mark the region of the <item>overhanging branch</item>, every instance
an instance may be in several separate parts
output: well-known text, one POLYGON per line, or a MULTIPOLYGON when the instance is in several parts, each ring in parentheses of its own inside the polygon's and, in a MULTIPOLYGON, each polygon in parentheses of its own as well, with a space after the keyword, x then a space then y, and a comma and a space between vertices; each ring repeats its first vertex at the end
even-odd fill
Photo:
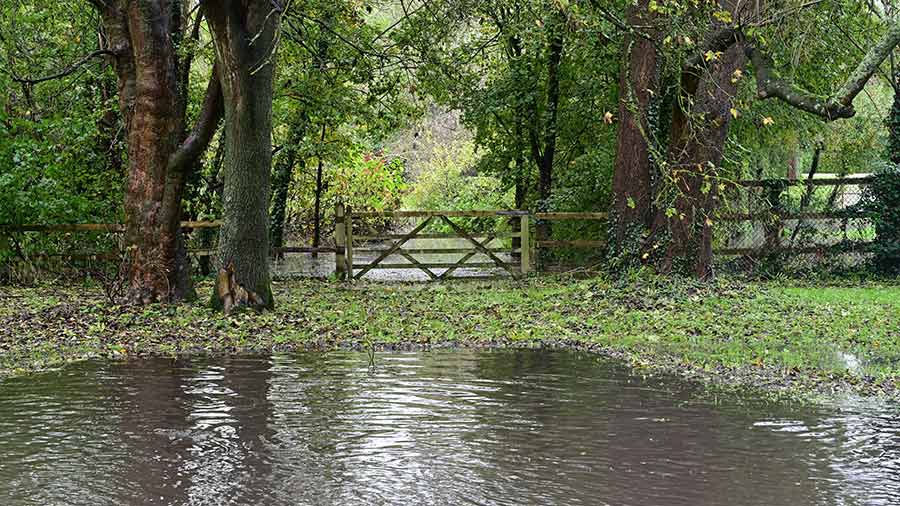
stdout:
POLYGON ((871 48, 835 94, 829 97, 821 97, 802 90, 776 76, 771 58, 763 51, 748 41, 744 48, 753 65, 756 76, 758 96, 763 99, 775 97, 797 108, 821 117, 827 121, 851 117, 856 114, 852 104, 855 97, 862 91, 866 84, 879 67, 891 54, 900 41, 900 13, 889 19, 887 30, 880 40, 871 48))

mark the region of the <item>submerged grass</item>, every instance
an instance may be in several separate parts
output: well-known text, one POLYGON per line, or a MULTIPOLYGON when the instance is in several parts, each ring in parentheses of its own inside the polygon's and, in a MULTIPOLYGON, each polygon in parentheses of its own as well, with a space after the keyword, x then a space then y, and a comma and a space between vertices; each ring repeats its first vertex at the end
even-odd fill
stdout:
MULTIPOLYGON (((124 357, 289 349, 409 345, 436 346, 554 346, 586 349, 618 357, 638 367, 672 372, 725 385, 750 385, 767 389, 818 392, 839 390, 896 396, 900 385, 900 284, 861 282, 855 286, 810 287, 787 283, 744 283, 720 281, 710 285, 648 277, 617 281, 539 277, 521 281, 459 281, 441 284, 338 284, 306 279, 275 283, 276 310, 264 313, 244 312, 224 317, 200 303, 130 307, 108 305, 99 289, 73 287, 3 288, 0 294, 0 374, 7 375, 54 366, 91 357, 124 357)), ((208 299, 209 284, 201 284, 200 302, 208 299)))

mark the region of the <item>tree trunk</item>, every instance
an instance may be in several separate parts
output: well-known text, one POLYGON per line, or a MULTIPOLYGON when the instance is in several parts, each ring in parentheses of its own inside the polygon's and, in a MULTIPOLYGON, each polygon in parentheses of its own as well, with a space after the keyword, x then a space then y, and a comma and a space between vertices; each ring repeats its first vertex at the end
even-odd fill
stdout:
POLYGON ((277 259, 283 258, 283 254, 276 251, 284 246, 284 233, 287 201, 297 152, 297 145, 293 144, 286 147, 276 166, 272 182, 272 219, 270 227, 272 258, 277 259))
POLYGON ((245 305, 270 308, 274 306, 268 263, 268 233, 272 151, 271 146, 275 35, 281 13, 272 12, 272 3, 264 0, 223 0, 219 2, 206 4, 208 21, 211 27, 217 58, 221 64, 220 79, 224 101, 225 120, 224 203, 224 222, 220 232, 219 249, 220 274, 229 274, 228 286, 218 285, 213 295, 212 306, 228 311, 233 307, 245 305))
POLYGON ((894 78, 894 93, 892 106, 889 112, 889 116, 886 122, 889 130, 888 141, 888 157, 893 164, 900 165, 900 72, 894 78))
POLYGON ((668 156, 669 184, 674 191, 672 206, 658 211, 654 228, 664 228, 672 235, 663 264, 664 272, 681 266, 702 279, 712 276, 712 233, 713 215, 717 202, 717 172, 723 156, 737 84, 732 78, 736 70, 743 68, 747 60, 742 44, 734 44, 706 68, 686 68, 682 80, 682 104, 694 104, 688 112, 677 108, 673 117, 671 140, 668 156))
POLYGON ((221 111, 218 85, 211 82, 199 120, 191 134, 185 139, 184 113, 187 96, 182 96, 178 73, 178 57, 174 42, 181 39, 183 14, 179 3, 162 0, 140 2, 118 1, 94 2, 101 16, 118 80, 119 107, 127 129, 128 157, 129 164, 125 192, 125 233, 127 272, 129 283, 128 300, 143 303, 189 298, 193 293, 189 275, 185 275, 185 263, 179 267, 177 251, 180 231, 181 204, 186 172, 208 143, 217 124, 221 111))
MULTIPOLYGON (((658 32, 654 31, 644 36, 637 34, 627 34, 624 43, 625 52, 620 74, 620 91, 617 135, 613 179, 615 240, 620 247, 626 239, 629 231, 637 227, 643 232, 653 224, 652 205, 653 199, 651 154, 649 145, 651 130, 647 114, 655 92, 658 96, 659 86, 659 68, 654 40, 658 32)), ((630 7, 627 16, 629 26, 651 25, 647 7, 649 0, 640 0, 637 5, 630 7)))
MULTIPOLYGON (((323 159, 320 157, 317 164, 315 196, 314 203, 313 230, 313 239, 312 244, 313 248, 317 248, 320 246, 321 236, 321 200, 324 189, 323 178, 323 159)), ((312 258, 317 258, 318 254, 315 250, 312 254, 312 258)))
MULTIPOLYGON (((564 48, 564 42, 563 35, 565 27, 565 20, 562 14, 557 12, 548 24, 549 36, 549 42, 547 66, 547 82, 546 121, 544 127, 544 140, 542 149, 533 147, 533 155, 536 160, 539 172, 538 185, 539 211, 549 211, 549 203, 552 193, 552 172, 555 159, 558 127, 557 122, 560 99, 560 78, 559 74, 564 48)), ((536 229, 539 241, 549 239, 551 231, 549 221, 539 221, 536 229)))

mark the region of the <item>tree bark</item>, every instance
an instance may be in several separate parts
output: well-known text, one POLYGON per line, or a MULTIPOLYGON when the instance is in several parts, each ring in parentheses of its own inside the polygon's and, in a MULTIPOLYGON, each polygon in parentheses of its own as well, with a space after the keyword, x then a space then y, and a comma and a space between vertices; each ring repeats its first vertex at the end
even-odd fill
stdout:
MULTIPOLYGON (((547 93, 544 130, 543 135, 543 146, 537 147, 532 139, 533 154, 539 170, 538 185, 539 211, 549 211, 549 203, 552 193, 552 181, 553 165, 555 160, 558 126, 558 114, 561 95, 559 74, 564 48, 564 40, 563 36, 565 20, 562 14, 557 12, 553 15, 553 19, 548 23, 549 39, 547 66, 547 93)), ((536 228, 539 241, 549 239, 551 231, 550 223, 546 221, 539 221, 536 228)))
POLYGON ((272 154, 271 149, 273 81, 277 26, 280 21, 280 13, 274 10, 272 2, 261 0, 223 0, 205 4, 214 42, 217 58, 221 65, 219 74, 224 100, 226 144, 225 148, 223 206, 224 222, 220 232, 218 260, 222 269, 231 275, 227 292, 220 286, 213 293, 212 306, 228 311, 234 306, 244 305, 269 308, 274 307, 268 261, 268 233, 272 154), (243 292, 247 294, 244 300, 226 295, 243 292))
POLYGON ((287 204, 293 171, 297 156, 297 145, 303 134, 291 134, 288 140, 289 145, 285 147, 284 153, 280 156, 273 175, 272 186, 272 201, 271 205, 272 213, 270 228, 272 258, 277 259, 283 258, 283 254, 275 253, 278 249, 284 247, 284 234, 287 204))
MULTIPOLYGON (((312 247, 317 249, 320 245, 321 237, 321 201, 324 190, 323 175, 323 159, 320 157, 317 163, 316 176, 316 182, 314 202, 313 233, 312 247)), ((317 258, 318 253, 314 250, 311 257, 317 258)), ((323 139, 325 130, 323 126, 323 139)))
POLYGON ((894 82, 893 99, 892 106, 889 112, 889 116, 886 121, 888 129, 888 157, 893 164, 900 165, 900 74, 893 76, 894 82))
POLYGON ((125 235, 127 268, 129 283, 128 300, 139 303, 188 298, 193 293, 189 277, 178 267, 177 256, 181 204, 186 170, 208 144, 221 114, 218 85, 210 86, 201 119, 191 136, 183 142, 185 97, 181 96, 178 75, 178 56, 174 44, 183 29, 180 3, 163 0, 137 2, 119 0, 107 2, 93 1, 102 18, 118 80, 119 107, 127 128, 127 136, 129 165, 125 193, 125 235))
MULTIPOLYGON (((625 54, 621 69, 617 135, 613 179, 615 242, 620 245, 626 240, 629 230, 639 226, 643 230, 649 229, 653 221, 652 208, 653 196, 652 179, 652 162, 649 142, 651 133, 647 115, 653 95, 659 88, 659 69, 654 39, 657 35, 655 30, 645 35, 628 33, 624 40, 625 54)), ((629 26, 651 25, 652 20, 647 8, 649 0, 640 0, 638 4, 629 8, 627 18, 629 26)))
POLYGON ((746 64, 747 58, 741 44, 734 44, 705 69, 686 68, 682 80, 682 104, 693 104, 689 111, 677 108, 673 117, 671 142, 668 154, 668 165, 670 173, 670 184, 675 192, 672 208, 658 210, 654 228, 658 230, 664 227, 671 236, 663 267, 664 271, 672 270, 679 263, 702 280, 712 276, 712 216, 718 201, 717 190, 718 185, 717 174, 723 155, 737 86, 732 77, 735 70, 740 69, 746 64))

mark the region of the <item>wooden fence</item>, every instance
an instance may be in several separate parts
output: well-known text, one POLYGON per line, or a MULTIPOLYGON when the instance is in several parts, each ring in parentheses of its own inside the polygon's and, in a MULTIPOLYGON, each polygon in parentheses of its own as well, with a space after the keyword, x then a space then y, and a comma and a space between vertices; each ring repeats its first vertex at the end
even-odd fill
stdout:
MULTIPOLYGON (((274 248, 273 254, 280 255, 295 253, 335 253, 335 270, 341 279, 360 279, 372 271, 390 269, 423 271, 431 280, 447 279, 462 269, 502 270, 513 276, 519 276, 535 270, 535 260, 543 251, 561 248, 601 248, 606 242, 598 240, 534 240, 533 226, 542 221, 581 220, 605 220, 608 214, 587 212, 530 213, 524 210, 354 212, 337 205, 334 247, 302 247, 293 246, 274 248), (355 224, 366 218, 419 219, 419 223, 406 233, 386 233, 368 236, 355 234, 355 224), (459 218, 492 218, 508 220, 514 223, 513 231, 475 234, 458 222, 459 218), (404 248, 412 239, 450 239, 463 239, 466 246, 404 248), (448 262, 427 261, 428 255, 460 254, 461 258, 448 262), (446 233, 424 233, 424 229, 431 223, 441 223, 452 232, 446 233), (504 239, 513 239, 512 247, 498 247, 490 243, 504 239), (374 255, 367 261, 354 262, 355 255, 374 255), (401 257, 406 263, 388 260, 401 257)), ((52 224, 0 225, 0 250, 8 248, 10 235, 23 233, 78 233, 103 232, 117 235, 124 232, 124 224, 52 224)), ((63 258, 69 260, 111 260, 118 257, 119 251, 94 251, 90 252, 44 252, 28 255, 33 258, 63 258)), ((186 221, 181 223, 182 230, 211 229, 221 227, 221 221, 186 221)), ((192 248, 187 251, 193 257, 213 257, 216 249, 192 248)))
MULTIPOLYGON (((846 203, 835 204, 832 209, 824 211, 808 211, 809 203, 801 201, 799 210, 791 211, 786 210, 783 204, 783 193, 793 187, 803 187, 804 192, 811 197, 814 190, 821 187, 832 187, 835 195, 843 188, 852 188, 859 189, 873 182, 872 176, 852 177, 748 180, 735 183, 732 190, 750 192, 756 191, 767 204, 765 209, 748 212, 722 213, 717 220, 727 226, 732 223, 754 223, 761 224, 761 232, 755 240, 756 245, 737 247, 727 244, 714 250, 715 255, 728 256, 764 256, 776 253, 799 254, 824 253, 835 246, 830 244, 795 244, 796 233, 792 234, 790 240, 785 241, 786 223, 793 221, 797 230, 801 224, 811 222, 837 222, 844 225, 848 220, 865 218, 862 214, 847 208, 846 203)), ((841 243, 842 251, 855 250, 864 250, 869 243, 862 241, 841 243)))
MULTIPOLYGON (((541 267, 539 259, 544 251, 561 248, 580 248, 600 250, 606 243, 598 238, 583 238, 571 240, 536 239, 532 229, 539 223, 566 220, 604 221, 608 213, 592 212, 533 212, 510 210, 356 212, 339 205, 336 210, 335 245, 331 247, 277 247, 272 253, 280 255, 292 253, 335 253, 335 270, 341 279, 359 279, 376 270, 393 269, 422 271, 431 280, 447 279, 462 269, 485 269, 505 272, 513 276, 519 276, 541 267), (356 233, 355 225, 368 218, 412 219, 418 222, 409 231, 401 233, 385 233, 368 236, 356 233), (459 219, 490 218, 509 221, 513 225, 510 232, 474 232, 465 228, 459 219), (406 247, 412 239, 449 239, 462 239, 465 245, 449 247, 406 247), (460 258, 454 261, 428 261, 428 255, 460 254, 460 258), (435 233, 425 231, 430 224, 440 224, 451 232, 435 233), (495 240, 512 239, 510 247, 491 245, 495 240)), ((840 178, 790 180, 784 179, 743 181, 732 184, 733 188, 765 195, 770 208, 719 215, 719 224, 747 222, 763 223, 757 227, 765 237, 752 246, 734 246, 725 242, 715 249, 715 254, 725 256, 760 256, 775 252, 794 253, 818 253, 828 249, 828 245, 784 244, 784 224, 789 221, 846 220, 854 214, 844 208, 825 211, 808 211, 801 205, 798 211, 788 212, 780 205, 782 193, 790 187, 803 186, 809 191, 817 187, 863 186, 872 182, 872 177, 846 177, 840 178)), ((0 225, 0 250, 11 249, 9 237, 21 233, 53 233, 102 232, 117 234, 124 232, 123 224, 68 224, 46 225, 31 224, 27 225, 0 225)), ((99 252, 40 252, 32 257, 64 257, 70 259, 98 259, 115 258, 117 251, 99 252)), ((184 230, 219 228, 221 221, 185 221, 180 224, 184 230)), ((215 256, 215 249, 189 249, 189 254, 198 257, 215 256)))
MULTIPOLYGON (((11 238, 13 234, 26 233, 72 233, 103 232, 111 234, 122 234, 125 230, 124 224, 114 223, 99 223, 89 224, 34 224, 12 225, 0 225, 0 251, 11 248, 11 238)), ((63 258, 71 260, 110 260, 118 257, 119 251, 105 251, 77 252, 40 252, 29 256, 39 258, 63 258)), ((182 221, 181 226, 182 230, 187 230, 218 228, 222 225, 222 221, 182 221)), ((215 255, 215 251, 210 249, 190 249, 188 253, 198 257, 215 255)))

